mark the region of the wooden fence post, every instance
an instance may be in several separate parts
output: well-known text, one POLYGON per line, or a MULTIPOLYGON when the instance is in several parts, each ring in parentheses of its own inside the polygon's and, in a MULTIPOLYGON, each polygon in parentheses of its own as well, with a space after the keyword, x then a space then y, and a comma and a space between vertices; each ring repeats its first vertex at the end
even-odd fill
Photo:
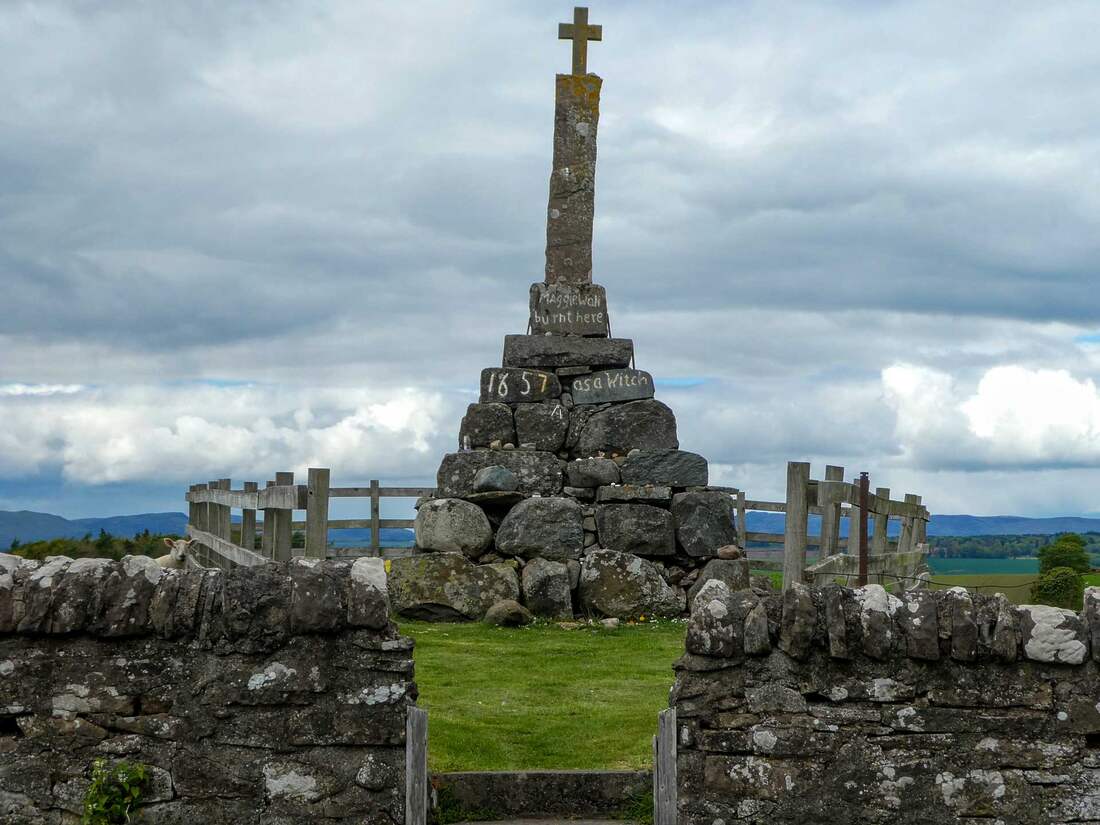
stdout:
POLYGON ((406 723, 406 764, 405 825, 426 825, 428 806, 428 776, 427 761, 428 739, 428 714, 424 709, 408 705, 406 723))
MULTIPOLYGON (((874 512, 874 519, 871 555, 881 555, 888 552, 888 531, 889 517, 887 513, 874 512)), ((878 487, 875 491, 875 498, 885 500, 884 510, 889 505, 890 489, 885 487, 878 487)))
POLYGON ((806 558, 808 506, 807 495, 811 464, 803 462, 788 462, 784 542, 783 590, 788 589, 793 582, 803 582, 806 558))
POLYGON ((858 501, 858 493, 860 482, 859 475, 852 480, 852 488, 856 495, 852 497, 855 499, 850 505, 848 512, 849 517, 848 542, 846 550, 847 554, 858 556, 859 552, 860 520, 861 510, 858 501))
POLYGON ((373 556, 381 556, 380 515, 380 485, 378 480, 370 480, 370 499, 371 513, 370 517, 371 525, 371 548, 373 556))
POLYGON ((916 528, 915 541, 916 544, 923 544, 927 543, 927 536, 928 514, 927 510, 924 510, 924 516, 918 520, 916 528))
MULTIPOLYGON (((219 536, 227 541, 231 541, 232 531, 232 509, 230 505, 221 505, 219 512, 219 536)), ((227 492, 231 490, 231 479, 227 478, 219 479, 219 489, 227 492)))
MULTIPOLYGON (((912 551, 914 543, 915 526, 918 519, 915 517, 906 515, 902 521, 902 526, 897 548, 899 553, 912 551)), ((906 494, 904 497, 904 503, 911 505, 919 505, 921 501, 921 496, 913 494, 906 494)))
MULTIPOLYGON (((189 522, 195 529, 205 531, 207 528, 206 516, 208 511, 208 505, 205 503, 191 503, 189 506, 189 522)), ((204 545, 200 544, 196 545, 199 549, 195 554, 198 558, 199 562, 204 566, 209 566, 209 559, 204 545)), ((190 489, 195 492, 207 489, 207 484, 193 484, 190 489)))
POLYGON ((654 740, 654 774, 653 779, 654 825, 676 825, 677 809, 677 721, 675 708, 669 708, 658 713, 658 732, 654 740))
POLYGON ((747 550, 747 532, 746 509, 746 495, 744 491, 739 490, 736 495, 736 529, 740 545, 743 550, 747 550))
MULTIPOLYGON (((242 513, 241 528, 239 546, 250 551, 255 551, 256 515, 256 509, 250 508, 243 508, 242 513)), ((243 490, 246 492, 254 492, 258 491, 258 482, 243 482, 243 490)))
POLYGON ((324 559, 327 555, 330 472, 329 468, 309 468, 307 486, 307 509, 305 551, 305 556, 324 559))
MULTIPOLYGON (((840 511, 840 503, 824 505, 822 509, 819 548, 819 561, 837 553, 840 511)), ((839 466, 827 465, 825 469, 825 481, 843 481, 844 468, 839 466)))
MULTIPOLYGON (((276 509, 274 515, 273 557, 275 561, 289 561, 292 556, 292 531, 293 509, 276 509)), ((276 486, 288 486, 294 483, 294 472, 276 472, 276 486)))
MULTIPOLYGON (((261 555, 269 559, 274 559, 275 514, 276 510, 269 508, 263 508, 264 518, 262 529, 261 546, 261 555)), ((275 480, 268 480, 265 485, 268 489, 276 485, 275 480)))

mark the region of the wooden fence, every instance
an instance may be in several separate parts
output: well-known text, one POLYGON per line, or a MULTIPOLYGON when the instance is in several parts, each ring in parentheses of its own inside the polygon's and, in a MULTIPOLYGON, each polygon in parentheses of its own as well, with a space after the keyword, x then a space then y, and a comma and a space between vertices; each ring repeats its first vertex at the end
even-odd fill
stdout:
POLYGON ((295 484, 293 472, 281 472, 261 490, 257 482, 244 482, 241 489, 232 490, 230 478, 192 485, 186 495, 189 509, 188 533, 202 547, 196 554, 200 564, 211 567, 254 566, 270 560, 285 561, 296 555, 315 558, 346 555, 381 555, 381 530, 388 528, 412 528, 414 519, 385 519, 380 517, 380 499, 388 497, 419 497, 435 493, 433 488, 405 487, 382 487, 376 479, 366 487, 330 487, 330 469, 310 467, 306 484, 295 484), (370 546, 335 552, 328 549, 328 530, 349 528, 370 529, 370 546), (329 505, 332 498, 365 498, 370 500, 370 517, 365 519, 329 519, 329 505), (240 532, 236 542, 232 537, 232 512, 235 508, 241 511, 240 532), (258 510, 263 512, 260 551, 255 550, 258 510), (295 530, 305 532, 304 548, 291 547, 295 530), (294 520, 295 511, 305 511, 305 520, 294 520))

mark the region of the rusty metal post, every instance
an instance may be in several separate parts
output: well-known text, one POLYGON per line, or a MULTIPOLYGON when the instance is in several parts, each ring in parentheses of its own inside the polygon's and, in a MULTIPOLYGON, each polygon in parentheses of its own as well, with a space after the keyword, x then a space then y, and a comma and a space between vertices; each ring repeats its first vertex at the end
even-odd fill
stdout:
POLYGON ((869 476, 867 472, 860 472, 859 491, 860 511, 858 521, 859 536, 858 541, 858 587, 866 586, 868 579, 868 548, 867 543, 868 521, 868 510, 869 476))

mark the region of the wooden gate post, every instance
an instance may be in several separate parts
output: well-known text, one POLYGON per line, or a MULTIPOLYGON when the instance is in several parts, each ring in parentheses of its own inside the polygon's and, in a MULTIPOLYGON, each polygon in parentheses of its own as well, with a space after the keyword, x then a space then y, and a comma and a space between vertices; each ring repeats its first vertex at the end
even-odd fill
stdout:
MULTIPOLYGON (((897 549, 899 553, 912 551, 914 543, 915 525, 918 520, 916 517, 907 515, 902 520, 902 526, 897 549)), ((921 496, 913 494, 906 494, 904 497, 904 502, 909 505, 919 505, 921 501, 921 496)))
POLYGON ((653 741, 654 757, 653 789, 654 809, 654 825, 676 825, 677 817, 677 720, 675 707, 660 711, 658 718, 658 732, 653 741))
POLYGON ((888 552, 888 532, 889 516, 886 511, 889 507, 890 489, 885 487, 878 487, 875 491, 875 498, 882 501, 881 508, 883 512, 874 511, 873 533, 871 549, 872 555, 881 555, 888 552))
POLYGON ((788 462, 784 542, 783 590, 789 589, 794 582, 803 582, 806 557, 808 507, 807 493, 810 473, 810 464, 803 462, 788 462))
MULTIPOLYGON (((822 507, 818 562, 837 553, 840 513, 840 503, 828 503, 822 507)), ((843 481, 844 468, 839 466, 827 465, 825 469, 825 481, 843 481)))
POLYGON ((326 468, 309 468, 307 486, 307 509, 305 551, 307 557, 324 559, 327 554, 330 477, 330 470, 326 468))
POLYGON ((370 519, 371 525, 370 529, 371 533, 371 547, 372 555, 377 557, 381 556, 380 515, 380 484, 378 480, 370 480, 370 502, 371 512, 370 519))
MULTIPOLYGON (((261 546, 261 555, 268 559, 274 559, 275 515, 276 510, 269 508, 263 508, 264 518, 262 529, 261 546)), ((266 481, 266 488, 270 488, 277 485, 274 479, 266 481)))
MULTIPOLYGON (((290 561, 292 554, 292 531, 293 509, 276 509, 274 513, 274 533, 273 558, 277 561, 290 561)), ((288 486, 294 483, 294 472, 276 472, 276 486, 288 486)))
POLYGON ((405 825, 426 825, 428 808, 428 774, 427 761, 428 739, 428 714, 426 710, 415 706, 408 706, 406 722, 406 768, 405 825))
MULTIPOLYGON (((242 513, 241 528, 239 546, 250 551, 254 552, 255 548, 256 518, 256 509, 252 508, 243 508, 242 513)), ((244 492, 254 492, 258 491, 258 482, 243 482, 243 488, 244 492)))
POLYGON ((746 509, 746 495, 744 491, 738 490, 736 497, 736 524, 735 526, 740 545, 743 551, 747 551, 747 532, 746 509))

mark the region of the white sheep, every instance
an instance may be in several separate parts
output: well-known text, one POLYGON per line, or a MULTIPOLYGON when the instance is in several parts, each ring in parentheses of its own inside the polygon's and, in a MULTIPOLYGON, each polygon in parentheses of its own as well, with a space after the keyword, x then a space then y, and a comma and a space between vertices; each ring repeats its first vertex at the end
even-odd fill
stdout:
POLYGON ((170 538, 165 538, 164 542, 171 549, 169 553, 156 559, 157 564, 162 568, 183 570, 187 568, 187 555, 190 546, 195 540, 174 540, 170 538))

